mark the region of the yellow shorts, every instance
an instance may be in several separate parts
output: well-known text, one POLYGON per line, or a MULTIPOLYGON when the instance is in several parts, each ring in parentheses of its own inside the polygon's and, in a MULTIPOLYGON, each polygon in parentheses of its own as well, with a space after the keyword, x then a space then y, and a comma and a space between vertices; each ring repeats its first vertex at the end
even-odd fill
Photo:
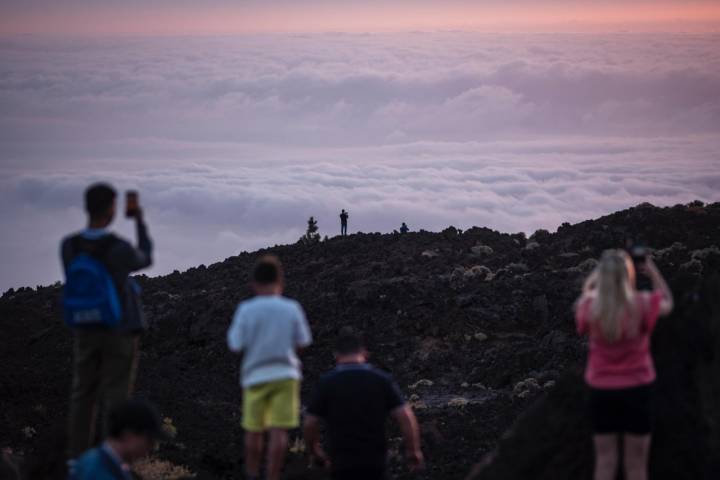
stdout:
POLYGON ((293 379, 287 379, 255 385, 243 390, 243 400, 242 425, 245 430, 251 432, 261 432, 271 428, 290 429, 299 427, 300 391, 300 381, 293 379))

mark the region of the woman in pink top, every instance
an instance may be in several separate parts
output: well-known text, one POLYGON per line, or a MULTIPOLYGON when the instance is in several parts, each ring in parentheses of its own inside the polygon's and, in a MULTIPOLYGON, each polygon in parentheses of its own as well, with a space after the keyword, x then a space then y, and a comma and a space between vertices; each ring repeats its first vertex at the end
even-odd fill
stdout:
POLYGON ((596 458, 594 480, 610 480, 615 478, 618 465, 618 437, 623 434, 625 478, 629 480, 646 480, 651 434, 650 397, 656 374, 650 351, 650 338, 658 318, 671 312, 673 304, 671 292, 652 259, 648 257, 638 265, 641 271, 651 279, 653 287, 652 292, 636 291, 635 267, 629 255, 622 250, 611 250, 604 253, 597 268, 585 281, 582 294, 576 304, 576 321, 578 333, 589 337, 589 355, 585 377, 591 391, 590 400, 596 458))

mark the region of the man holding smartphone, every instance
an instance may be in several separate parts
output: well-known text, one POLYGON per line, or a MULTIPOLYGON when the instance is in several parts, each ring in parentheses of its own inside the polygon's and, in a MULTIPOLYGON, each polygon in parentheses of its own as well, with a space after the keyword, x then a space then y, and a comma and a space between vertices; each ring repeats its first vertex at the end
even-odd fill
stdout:
POLYGON ((128 398, 133 386, 138 357, 139 335, 146 327, 141 304, 139 286, 129 275, 152 264, 152 243, 148 235, 136 192, 128 192, 126 216, 135 220, 137 231, 137 247, 107 230, 116 214, 116 191, 109 184, 99 183, 90 186, 85 193, 85 207, 88 217, 88 228, 64 238, 61 245, 61 257, 66 276, 65 296, 66 320, 74 332, 73 376, 70 403, 67 458, 75 459, 92 446, 95 440, 96 412, 101 405, 105 412, 128 398), (105 289, 116 305, 116 317, 111 322, 99 315, 68 315, 68 311, 84 301, 97 303, 98 292, 105 289), (93 270, 82 267, 89 262, 96 262, 98 275, 107 274, 107 285, 93 285, 93 270))

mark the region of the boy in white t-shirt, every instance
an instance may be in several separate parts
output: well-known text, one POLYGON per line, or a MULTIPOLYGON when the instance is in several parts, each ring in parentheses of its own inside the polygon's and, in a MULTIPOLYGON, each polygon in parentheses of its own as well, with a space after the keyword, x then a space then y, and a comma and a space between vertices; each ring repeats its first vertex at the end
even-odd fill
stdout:
POLYGON ((243 390, 243 401, 242 424, 245 431, 245 462, 247 479, 258 479, 264 443, 264 432, 269 432, 267 480, 278 480, 282 471, 288 440, 287 430, 299 426, 301 363, 296 353, 311 344, 312 338, 303 309, 298 302, 282 296, 284 285, 282 266, 276 256, 264 256, 256 263, 253 273, 252 287, 257 296, 239 304, 227 335, 229 350, 243 354, 241 372, 241 383, 243 390))

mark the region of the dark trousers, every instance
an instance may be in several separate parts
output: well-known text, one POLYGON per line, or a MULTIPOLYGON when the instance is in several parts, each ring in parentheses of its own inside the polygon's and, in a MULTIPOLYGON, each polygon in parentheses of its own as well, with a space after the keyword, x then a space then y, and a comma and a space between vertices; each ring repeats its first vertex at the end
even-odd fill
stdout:
POLYGON ((345 223, 341 223, 341 235, 343 236, 347 235, 347 224, 345 223))
POLYGON ((114 405, 127 399, 130 395, 134 383, 137 366, 139 340, 136 334, 119 334, 115 332, 103 330, 84 331, 79 330, 75 334, 74 345, 73 378, 71 392, 68 431, 68 458, 76 458, 93 445, 95 438, 95 429, 99 407, 103 407, 105 412, 114 405))

